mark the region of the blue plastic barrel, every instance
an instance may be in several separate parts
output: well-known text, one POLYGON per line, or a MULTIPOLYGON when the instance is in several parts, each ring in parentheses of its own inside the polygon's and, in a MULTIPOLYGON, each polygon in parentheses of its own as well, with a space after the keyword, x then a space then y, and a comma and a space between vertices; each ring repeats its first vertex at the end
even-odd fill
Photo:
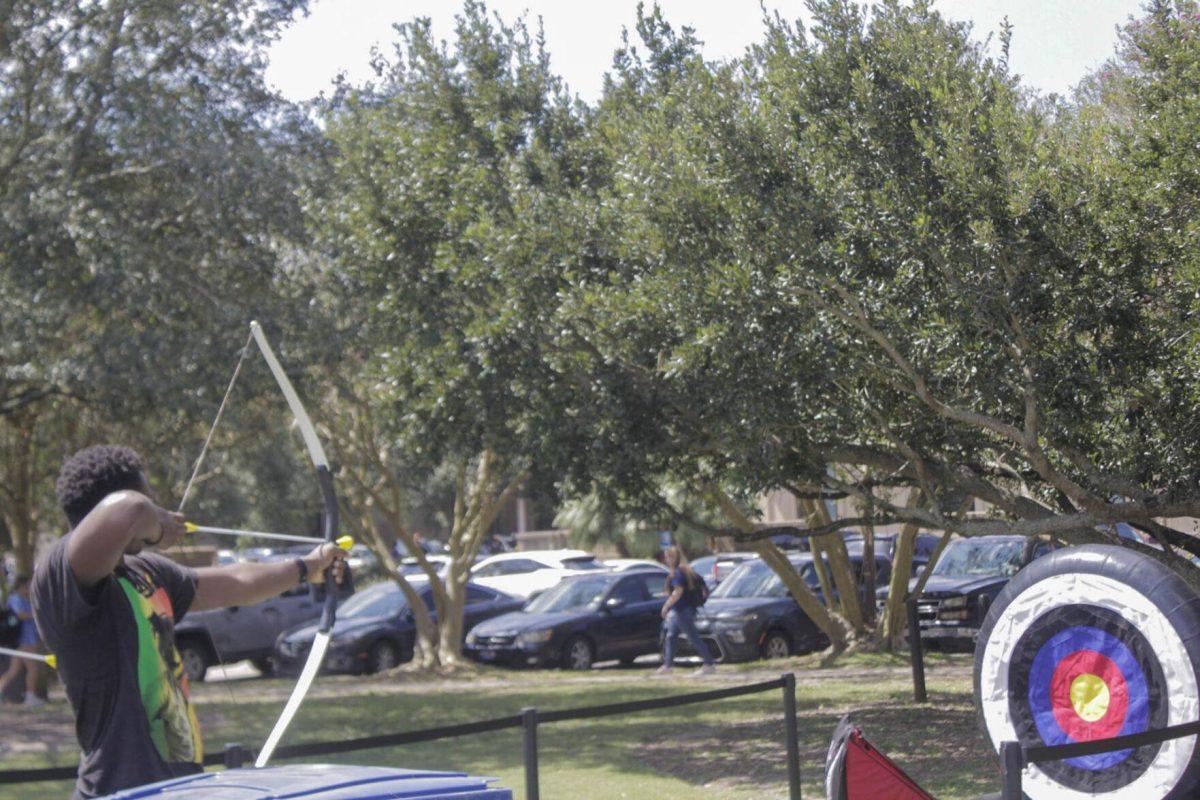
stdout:
POLYGON ((238 769, 198 774, 156 783, 106 796, 108 800, 133 800, 139 798, 168 798, 172 800, 275 800, 279 798, 314 800, 399 800, 403 798, 420 798, 426 800, 512 800, 512 791, 488 786, 489 779, 468 776, 464 773, 440 772, 364 766, 332 765, 297 765, 254 769, 238 769))

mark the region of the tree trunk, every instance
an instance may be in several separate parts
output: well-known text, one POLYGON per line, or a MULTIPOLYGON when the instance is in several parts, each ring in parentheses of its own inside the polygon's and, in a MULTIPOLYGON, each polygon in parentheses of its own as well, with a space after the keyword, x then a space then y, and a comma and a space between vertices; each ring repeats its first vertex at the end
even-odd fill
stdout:
POLYGON ((16 414, 5 419, 3 423, 6 429, 5 456, 4 518, 12 543, 17 575, 26 576, 32 575, 37 531, 37 505, 34 495, 36 488, 37 457, 35 435, 37 418, 32 414, 16 414))
POLYGON ((452 568, 446 582, 446 615, 439 627, 439 654, 442 665, 446 666, 460 663, 462 659, 462 645, 465 634, 464 627, 464 612, 466 597, 466 583, 469 578, 469 570, 452 568))
POLYGON ((874 527, 870 525, 863 525, 863 566, 862 571, 863 577, 862 604, 864 627, 869 628, 873 627, 875 622, 876 592, 877 577, 875 559, 875 540, 874 527))
MULTIPOLYGON (((786 555, 769 538, 753 542, 753 548, 779 576, 802 610, 829 639, 834 650, 839 652, 847 647, 846 632, 840 623, 821 602, 792 566, 786 555)), ((714 489, 712 494, 731 525, 746 533, 751 533, 756 529, 753 523, 724 492, 714 489)))
MULTIPOLYGON (((859 598, 859 587, 852 568, 844 538, 839 534, 832 534, 823 538, 828 557, 829 567, 838 595, 838 602, 842 615, 857 635, 865 633, 859 598)), ((810 520, 814 520, 819 524, 827 524, 831 521, 828 513, 823 504, 803 499, 801 502, 810 520)))
POLYGON ((413 616, 417 639, 414 660, 419 658, 422 668, 433 669, 439 665, 439 654, 437 625, 427 606, 418 593, 400 570, 395 558, 370 510, 373 503, 369 498, 365 503, 366 507, 362 527, 368 535, 368 544, 379 559, 389 578, 396 583, 405 598, 413 616))
POLYGON ((827 566, 827 558, 823 542, 823 537, 810 537, 810 550, 813 556, 814 569, 817 575, 825 604, 830 610, 834 608, 836 594, 833 590, 833 586, 827 566))
POLYGON ((504 484, 504 460, 488 448, 478 455, 473 477, 469 479, 467 465, 459 464, 456 484, 454 515, 449 544, 451 562, 444 590, 445 612, 439 612, 439 655, 443 665, 461 663, 464 635, 464 612, 467 596, 467 583, 478 552, 499 511, 516 493, 525 480, 526 472, 520 471, 504 484))
POLYGON ((880 633, 885 649, 892 651, 900 648, 902 639, 907 628, 907 608, 908 586, 911 576, 916 539, 919 529, 918 524, 906 524, 898 535, 893 561, 887 600, 880 624, 880 633))
POLYGON ((925 567, 911 593, 914 596, 918 596, 922 593, 937 562, 950 540, 952 535, 952 531, 945 531, 934 550, 927 565, 925 567))

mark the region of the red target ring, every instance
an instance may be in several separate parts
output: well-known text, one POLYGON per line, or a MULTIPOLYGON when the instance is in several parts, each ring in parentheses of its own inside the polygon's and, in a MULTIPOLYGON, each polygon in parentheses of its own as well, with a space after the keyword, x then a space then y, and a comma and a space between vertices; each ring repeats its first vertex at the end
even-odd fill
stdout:
POLYGON ((1112 659, 1094 650, 1086 649, 1076 651, 1062 659, 1051 677, 1050 698, 1054 716, 1062 730, 1075 741, 1090 741, 1117 736, 1124 725, 1129 706, 1129 691, 1124 675, 1112 659))

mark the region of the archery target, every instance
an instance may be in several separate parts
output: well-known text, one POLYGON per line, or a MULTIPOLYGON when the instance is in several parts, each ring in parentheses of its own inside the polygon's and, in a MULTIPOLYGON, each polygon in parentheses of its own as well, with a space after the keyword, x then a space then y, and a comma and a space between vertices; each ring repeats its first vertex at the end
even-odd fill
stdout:
MULTIPOLYGON (((1098 740, 1194 721, 1198 718, 1197 679, 1200 662, 1200 599, 1179 576, 1153 559, 1121 547, 1090 546, 1059 551, 1041 559, 1017 575, 995 601, 982 628, 975 658, 976 694, 984 726, 997 751, 1003 741, 1019 741, 1027 745, 1051 745, 1098 740)), ((1025 771, 1023 784, 1029 798, 1136 800, 1184 796, 1200 779, 1200 757, 1195 736, 1140 748, 1032 765, 1025 771)))

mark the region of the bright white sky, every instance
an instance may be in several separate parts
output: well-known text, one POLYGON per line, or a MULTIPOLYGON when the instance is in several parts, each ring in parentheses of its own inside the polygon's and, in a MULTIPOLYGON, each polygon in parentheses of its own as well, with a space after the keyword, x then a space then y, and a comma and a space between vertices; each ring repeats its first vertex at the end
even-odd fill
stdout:
MULTIPOLYGON (((1041 91, 1063 93, 1114 52, 1117 26, 1142 11, 1140 0, 935 0, 938 8, 949 17, 974 23, 975 35, 981 39, 997 29, 1006 15, 1015 27, 1010 60, 1011 69, 1023 76, 1025 84, 1041 91)), ((310 15, 296 22, 269 51, 268 80, 290 99, 302 101, 330 88, 332 79, 342 71, 356 84, 372 76, 368 64, 372 46, 381 46, 390 54, 395 37, 391 25, 420 16, 430 17, 437 37, 450 39, 461 0, 313 0, 310 15)), ((542 17, 553 67, 574 91, 590 102, 598 98, 623 26, 634 27, 637 0, 490 0, 487 7, 509 22, 527 11, 532 22, 542 17)), ((705 57, 715 59, 738 55, 762 34, 760 0, 659 0, 666 17, 674 26, 691 25, 705 45, 705 57)), ((808 18, 802 0, 765 0, 765 6, 789 19, 808 18)))

